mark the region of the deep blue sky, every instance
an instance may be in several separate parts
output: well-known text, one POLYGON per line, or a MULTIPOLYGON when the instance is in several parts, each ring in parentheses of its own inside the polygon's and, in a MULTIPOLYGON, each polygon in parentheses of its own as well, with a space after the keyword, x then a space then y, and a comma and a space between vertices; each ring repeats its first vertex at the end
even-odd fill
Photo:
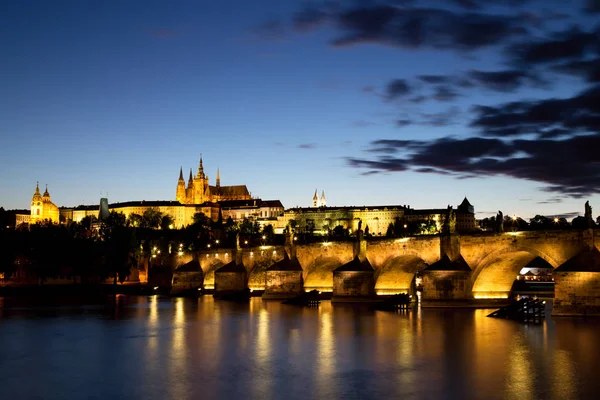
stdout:
POLYGON ((466 194, 478 212, 502 212, 527 217, 582 212, 585 199, 600 208, 598 157, 589 150, 598 142, 599 110, 582 99, 597 95, 599 43, 597 39, 598 1, 565 1, 359 1, 306 3, 294 1, 1 1, 0 2, 0 133, 0 207, 28 208, 36 181, 48 185, 54 202, 60 206, 97 203, 101 193, 108 192, 110 201, 174 199, 179 167, 196 172, 200 152, 213 185, 217 167, 221 168, 221 184, 246 184, 255 197, 281 200, 286 207, 309 205, 315 189, 325 190, 330 205, 410 204, 415 209, 459 204, 466 194), (588 119, 571 121, 583 106, 588 119), (568 99, 556 105, 548 99, 568 99), (533 108, 541 104, 543 117, 533 108), (497 131, 510 125, 511 133, 497 131), (518 108, 506 103, 520 101, 518 108))

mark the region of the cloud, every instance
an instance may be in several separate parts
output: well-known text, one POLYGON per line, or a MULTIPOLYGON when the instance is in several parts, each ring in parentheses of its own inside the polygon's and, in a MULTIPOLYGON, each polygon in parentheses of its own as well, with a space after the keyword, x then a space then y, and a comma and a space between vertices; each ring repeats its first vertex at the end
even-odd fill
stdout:
POLYGON ((600 85, 596 85, 570 98, 560 99, 549 99, 534 101, 519 101, 493 106, 479 106, 475 107, 476 118, 471 122, 471 126, 479 129, 481 133, 487 136, 503 137, 530 134, 536 134, 543 138, 565 135, 590 134, 600 132, 600 103, 598 99, 600 95, 600 85))
POLYGON ((557 65, 552 68, 555 71, 579 77, 589 83, 600 83, 600 56, 592 59, 577 61, 572 61, 557 65))
POLYGON ((545 85, 545 82, 539 77, 531 72, 516 70, 493 71, 495 72, 486 71, 472 70, 468 73, 470 78, 485 88, 490 90, 502 92, 511 92, 515 91, 525 84, 539 87, 545 85))
POLYGON ((508 47, 507 52, 508 57, 517 65, 525 66, 550 63, 581 58, 598 46, 598 32, 592 33, 582 31, 578 27, 574 27, 568 30, 554 33, 551 37, 543 40, 528 41, 515 44, 508 47))
POLYGON ((341 47, 367 43, 376 43, 394 47, 411 48, 428 48, 462 50, 468 51, 504 43, 527 32, 522 20, 517 16, 496 15, 473 12, 460 13, 444 9, 398 7, 390 5, 370 5, 346 10, 335 15, 336 25, 341 34, 331 42, 334 46, 341 47))
POLYGON ((577 136, 562 140, 527 140, 521 139, 510 141, 493 138, 470 138, 464 139, 448 137, 429 141, 401 140, 377 140, 372 142, 369 152, 375 155, 375 159, 349 158, 347 164, 353 167, 384 172, 413 171, 424 171, 463 177, 507 176, 513 178, 543 183, 542 191, 578 198, 600 192, 597 182, 600 181, 600 154, 597 150, 600 145, 600 133, 594 135, 584 136, 577 136))
POLYGON ((600 13, 600 0, 586 0, 586 6, 584 10, 587 12, 592 13, 600 13))
POLYGON ((385 97, 389 100, 394 100, 408 95, 411 93, 411 89, 406 80, 402 79, 396 79, 389 82, 386 87, 386 93, 385 97))
POLYGON ((405 127, 412 124, 413 122, 407 119, 400 119, 396 120, 396 126, 399 127, 405 127))
POLYGON ((538 201, 537 204, 555 204, 562 203, 563 199, 554 197, 555 198, 550 198, 546 200, 542 201, 538 201))
POLYGON ((315 149, 317 148, 317 144, 315 143, 304 143, 306 144, 301 144, 297 145, 297 148, 302 149, 315 149))
POLYGON ((432 97, 434 99, 441 102, 447 102, 455 100, 459 95, 453 88, 447 85, 440 85, 435 88, 435 92, 432 97))
POLYGON ((512 7, 521 6, 529 2, 531 0, 451 0, 451 2, 463 8, 473 10, 477 10, 482 8, 491 4, 496 5, 503 5, 508 7, 512 7))

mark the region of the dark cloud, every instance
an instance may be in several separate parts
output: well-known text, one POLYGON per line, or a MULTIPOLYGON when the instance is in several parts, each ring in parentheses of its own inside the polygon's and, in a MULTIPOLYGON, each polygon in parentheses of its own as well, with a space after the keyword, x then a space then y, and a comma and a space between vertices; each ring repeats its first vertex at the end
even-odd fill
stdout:
POLYGON ((407 119, 399 119, 397 120, 396 121, 396 126, 399 127, 405 127, 412 124, 412 121, 411 121, 407 119))
POLYGON ((411 93, 411 89, 406 80, 402 79, 396 79, 389 82, 386 87, 386 97, 388 100, 392 100, 409 95, 411 93))
POLYGON ((600 83, 600 57, 591 59, 579 61, 573 61, 557 65, 553 67, 553 70, 559 72, 568 74, 580 77, 589 83, 600 83))
POLYGON ((541 190, 577 198, 600 192, 600 188, 597 184, 600 179, 600 154, 597 150, 600 145, 600 134, 575 137, 564 140, 526 140, 504 141, 499 139, 471 138, 466 139, 444 138, 431 141, 399 141, 389 140, 372 142, 372 154, 381 154, 375 159, 348 159, 349 166, 383 172, 388 171, 419 171, 426 167, 428 172, 435 172, 454 175, 458 177, 506 176, 546 184, 541 190))
POLYGON ((337 47, 368 43, 377 43, 395 47, 412 48, 435 48, 440 49, 471 50, 504 43, 514 37, 522 35, 527 32, 522 20, 517 16, 494 15, 475 12, 460 13, 443 9, 423 8, 405 8, 388 5, 372 5, 347 10, 335 16, 336 24, 341 35, 332 42, 337 47))
POLYGON ((555 204, 562 203, 563 199, 562 198, 558 198, 554 197, 556 198, 550 198, 542 201, 538 201, 537 204, 555 204))
POLYGON ((304 143, 306 144, 301 144, 297 145, 297 148, 302 149, 315 149, 317 148, 317 144, 315 143, 304 143))
POLYGON ((433 98, 438 101, 447 102, 455 100, 459 95, 453 88, 448 85, 440 85, 435 88, 435 92, 432 97, 433 98))
POLYGON ((512 92, 518 89, 523 85, 528 84, 539 87, 545 85, 545 82, 538 76, 530 72, 518 70, 490 71, 471 70, 469 73, 469 77, 485 88, 491 90, 503 92, 512 92))
POLYGON ((480 129, 483 135, 501 137, 529 134, 536 134, 542 137, 563 136, 567 131, 571 135, 600 133, 600 84, 570 98, 562 99, 550 99, 535 101, 520 101, 508 103, 493 107, 487 106, 479 106, 475 107, 476 118, 471 122, 471 126, 480 129))
POLYGON ((460 110, 456 107, 452 107, 445 111, 434 113, 424 113, 420 114, 421 120, 417 122, 422 125, 437 127, 443 127, 455 124, 458 118, 460 118, 461 114, 460 110))
POLYGON ((600 13, 600 0, 586 0, 586 4, 585 11, 591 13, 600 13))
POLYGON ((507 51, 507 55, 518 65, 525 66, 539 64, 544 64, 581 58, 598 46, 598 40, 597 33, 582 32, 579 28, 575 27, 566 31, 554 33, 550 39, 523 42, 510 46, 507 51))
POLYGON ((448 76, 444 75, 419 75, 417 78, 423 82, 433 84, 441 84, 450 83, 452 79, 448 76))
POLYGON ((512 7, 524 5, 531 0, 449 0, 453 3, 463 8, 473 10, 477 10, 489 5, 504 5, 508 7, 512 7))

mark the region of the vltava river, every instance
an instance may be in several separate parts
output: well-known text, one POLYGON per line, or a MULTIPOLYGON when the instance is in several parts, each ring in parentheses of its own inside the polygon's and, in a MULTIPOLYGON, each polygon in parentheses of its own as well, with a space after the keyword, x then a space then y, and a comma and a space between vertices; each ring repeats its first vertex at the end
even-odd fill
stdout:
POLYGON ((369 310, 363 307, 342 306, 325 301, 317 308, 299 308, 253 298, 249 305, 214 301, 210 295, 197 299, 119 296, 100 303, 80 306, 58 299, 39 301, 26 298, 0 298, 0 399, 144 399, 450 399, 600 399, 600 320, 550 319, 542 325, 524 325, 510 321, 485 318, 491 310, 426 309, 400 314, 369 310))

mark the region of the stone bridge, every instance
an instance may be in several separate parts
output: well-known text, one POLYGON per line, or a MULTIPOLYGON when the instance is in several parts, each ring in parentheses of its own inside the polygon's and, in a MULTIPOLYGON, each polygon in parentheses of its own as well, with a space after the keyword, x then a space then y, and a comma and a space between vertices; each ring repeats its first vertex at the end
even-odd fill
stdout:
MULTIPOLYGON (((375 270, 375 289, 377 294, 391 294, 411 291, 414 287, 416 274, 420 273, 423 278, 423 295, 425 299, 484 298, 506 298, 520 270, 537 257, 543 258, 554 269, 576 255, 599 245, 596 233, 600 230, 591 230, 536 231, 489 234, 485 233, 464 235, 410 237, 398 239, 367 239, 367 258, 375 270), (451 268, 433 268, 446 254, 450 260, 464 260, 462 271, 451 268)), ((295 246, 294 252, 303 270, 304 285, 306 290, 316 289, 327 292, 332 290, 334 269, 352 260, 356 254, 354 242, 325 242, 295 246)), ((242 261, 248 272, 250 289, 264 290, 266 269, 283 258, 286 251, 290 255, 292 248, 284 246, 263 246, 242 249, 242 261)), ((232 260, 232 248, 199 252, 198 257, 205 276, 204 286, 208 289, 214 288, 214 271, 232 260)))

